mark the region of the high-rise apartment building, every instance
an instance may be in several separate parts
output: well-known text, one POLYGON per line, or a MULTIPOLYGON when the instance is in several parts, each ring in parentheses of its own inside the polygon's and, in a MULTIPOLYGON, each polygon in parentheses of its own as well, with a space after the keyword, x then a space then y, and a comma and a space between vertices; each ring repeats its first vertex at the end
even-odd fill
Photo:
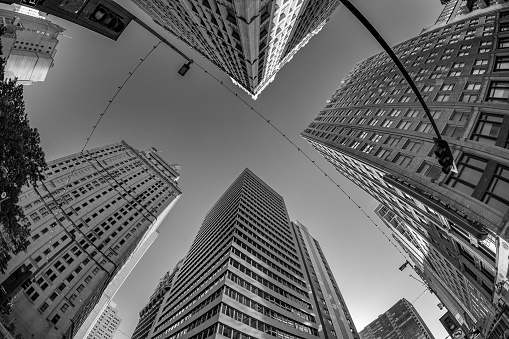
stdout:
POLYGON ((357 332, 340 291, 319 245, 304 226, 297 222, 290 222, 283 198, 247 168, 241 174, 207 213, 198 234, 185 258, 170 292, 166 294, 148 338, 154 339, 169 338, 193 339, 214 337, 239 338, 261 338, 269 336, 288 339, 336 338, 347 339, 359 338, 357 332))
POLYGON ((250 1, 238 0, 219 1, 215 0, 181 0, 175 1, 153 0, 133 0, 136 4, 152 18, 155 22, 193 48, 231 77, 233 82, 255 98, 274 78, 283 65, 323 27, 339 4, 340 0, 254 0, 250 1))
POLYGON ((434 337, 419 314, 410 302, 403 298, 363 329, 360 333, 360 339, 375 339, 380 338, 389 339, 434 339, 434 337))
POLYGON ((454 299, 467 325, 485 327, 503 310, 500 306, 508 302, 507 293, 509 219, 509 117, 507 113, 509 94, 509 62, 506 55, 509 45, 509 6, 506 2, 490 1, 465 13, 455 12, 454 20, 440 20, 416 37, 392 47, 405 66, 424 97, 441 134, 452 148, 458 172, 444 175, 434 156, 433 129, 411 89, 386 53, 380 53, 359 63, 342 82, 326 106, 302 134, 335 168, 360 186, 398 217, 413 232, 405 232, 407 236, 415 235, 416 250, 421 251, 430 271, 429 276, 439 276, 450 299, 454 299))
POLYGON ((118 311, 114 302, 110 302, 101 314, 95 325, 93 327, 92 331, 88 334, 86 339, 112 339, 122 320, 118 315, 118 311))
POLYGON ((168 271, 160 280, 152 295, 151 295, 148 303, 139 313, 139 318, 140 318, 132 336, 132 339, 145 339, 148 335, 157 315, 166 293, 170 291, 173 284, 174 283, 183 260, 179 260, 172 271, 168 271))
POLYGON ((71 155, 49 162, 45 181, 40 183, 38 187, 25 187, 19 198, 19 204, 24 209, 30 229, 30 244, 27 251, 14 256, 0 280, 13 300, 14 305, 8 321, 14 325, 14 333, 30 338, 34 335, 39 338, 84 338, 127 276, 157 236, 157 228, 181 195, 177 182, 181 166, 167 164, 158 154, 154 148, 139 152, 123 141, 118 143, 71 155))
POLYGON ((25 14, 22 6, 11 7, 7 5, 2 4, 0 8, 0 25, 6 27, 6 33, 1 37, 3 58, 6 58, 5 73, 5 78, 18 78, 18 83, 24 85, 30 85, 34 82, 44 81, 51 67, 54 67, 54 59, 58 42, 58 35, 64 31, 64 29, 48 20, 40 17, 36 17, 33 13, 25 14))

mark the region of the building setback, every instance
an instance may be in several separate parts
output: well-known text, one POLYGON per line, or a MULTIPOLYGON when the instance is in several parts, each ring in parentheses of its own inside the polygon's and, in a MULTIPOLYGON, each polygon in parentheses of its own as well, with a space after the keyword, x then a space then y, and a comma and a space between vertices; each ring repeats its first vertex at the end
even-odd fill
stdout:
POLYGON ((391 339, 434 339, 434 337, 418 313, 410 302, 403 298, 400 300, 387 311, 364 328, 360 333, 360 339, 374 339, 378 338, 391 339))
POLYGON ((110 302, 101 314, 99 318, 93 328, 91 332, 87 335, 87 339, 112 339, 114 335, 122 320, 118 315, 118 311, 114 302, 110 302))
POLYGON ((444 10, 452 6, 451 18, 439 20, 416 37, 392 47, 410 73, 426 102, 442 136, 451 146, 459 173, 443 174, 434 156, 433 129, 411 89, 385 52, 380 53, 359 63, 342 82, 325 107, 302 134, 336 169, 369 193, 381 203, 379 211, 388 217, 396 236, 410 254, 420 252, 421 272, 427 283, 441 287, 445 305, 457 311, 455 315, 468 328, 479 327, 489 334, 509 299, 507 281, 509 240, 509 117, 507 113, 509 93, 509 60, 506 55, 509 47, 509 4, 502 1, 448 1, 444 10), (467 6, 460 11, 455 6, 460 3, 467 6))
POLYGON ((231 77, 232 81, 256 99, 258 95, 274 78, 276 74, 310 38, 319 32, 339 5, 340 0, 254 0, 250 1, 238 0, 219 1, 215 0, 182 0, 174 1, 152 0, 134 0, 134 2, 158 24, 194 49, 231 77))
POLYGON ((13 299, 14 306, 9 318, 15 333, 30 339, 34 333, 39 338, 85 338, 99 316, 132 269, 157 236, 157 228, 181 195, 177 182, 180 170, 179 165, 169 165, 157 155, 154 148, 139 152, 123 141, 118 143, 67 156, 48 163, 49 169, 45 172, 46 180, 37 187, 25 187, 19 198, 19 203, 24 210, 30 230, 30 243, 27 252, 20 253, 12 258, 4 275, 0 276, 2 285, 13 299))
POLYGON ((131 339, 146 339, 152 326, 155 321, 160 307, 164 299, 165 294, 169 292, 175 280, 183 260, 179 260, 172 271, 168 271, 160 280, 149 300, 148 304, 139 312, 139 320, 131 339))
POLYGON ((0 7, 0 26, 5 26, 7 30, 5 34, 1 37, 3 58, 6 58, 5 73, 5 78, 18 78, 18 83, 24 85, 30 85, 34 82, 44 81, 48 73, 50 68, 54 66, 54 59, 58 42, 58 35, 64 31, 63 28, 41 17, 34 17, 35 13, 30 15, 24 13, 29 13, 21 6, 10 6, 2 4, 0 7))
POLYGON ((166 294, 148 338, 154 339, 169 338, 199 338, 218 337, 254 339, 274 337, 290 339, 333 338, 350 339, 359 338, 343 298, 318 243, 302 224, 290 222, 283 198, 246 168, 208 212, 195 240, 185 258, 170 292, 166 294))

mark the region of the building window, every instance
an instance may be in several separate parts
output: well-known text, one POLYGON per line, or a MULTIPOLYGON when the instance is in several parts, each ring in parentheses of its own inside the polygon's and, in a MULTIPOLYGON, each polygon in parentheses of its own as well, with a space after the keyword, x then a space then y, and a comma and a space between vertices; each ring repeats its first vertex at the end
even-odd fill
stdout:
POLYGON ((468 154, 464 154, 457 163, 458 173, 453 175, 447 182, 448 185, 461 192, 467 195, 471 196, 480 180, 482 175, 486 168, 487 160, 482 159, 468 154))
POLYGON ((375 126, 378 122, 378 120, 376 119, 371 119, 368 125, 373 126, 375 126))
POLYGON ((412 160, 412 157, 410 156, 404 155, 400 153, 398 153, 392 162, 400 166, 405 168, 408 167, 412 160))
POLYGON ((466 87, 465 85, 465 90, 480 90, 481 86, 481 83, 477 83, 467 82, 466 87))
POLYGON ((419 110, 415 109, 410 109, 406 112, 405 117, 409 117, 413 118, 418 116, 420 112, 419 110))
POLYGON ((509 70, 509 56, 496 56, 494 68, 494 71, 505 71, 509 70))
POLYGON ((382 135, 378 134, 375 133, 370 139, 371 141, 376 142, 380 141, 382 137, 382 135))
POLYGON ((374 145, 369 144, 365 144, 361 149, 362 152, 366 153, 370 153, 374 147, 374 145))
POLYGON ((485 73, 487 71, 484 69, 472 69, 471 74, 476 75, 480 75, 485 73))
POLYGON ((451 116, 449 120, 465 123, 470 115, 470 113, 468 112, 458 111, 454 111, 451 115, 451 116))
POLYGON ((414 141, 408 140, 405 144, 403 148, 404 149, 410 152, 417 153, 420 149, 422 145, 422 143, 414 141))
POLYGON ((490 145, 495 145, 499 136, 504 116, 497 114, 481 113, 470 139, 482 143, 490 145))
POLYGON ((385 119, 381 126, 384 127, 389 127, 393 124, 393 120, 386 119, 386 121, 385 119))
MULTIPOLYGON (((360 144, 360 142, 356 141, 354 141, 350 147, 354 149, 358 149, 357 148, 360 144)), ((86 279, 85 281, 87 282, 86 279)))
POLYGON ((484 66, 488 64, 488 59, 479 59, 481 60, 477 59, 479 60, 475 60, 474 65, 477 66, 484 66))
POLYGON ((483 202, 497 210, 503 213, 505 213, 509 207, 509 168, 501 165, 498 165, 496 170, 490 183, 487 190, 482 199, 483 202))
POLYGON ((439 94, 435 97, 435 101, 438 102, 445 102, 449 101, 450 95, 448 94, 439 94))
POLYGON ((417 171, 417 173, 421 174, 427 177, 434 178, 438 178, 441 172, 441 168, 427 162, 423 162, 417 171))
POLYGON ((79 293, 84 289, 84 285, 82 284, 81 283, 79 287, 78 285, 77 292, 79 293))
POLYGON ((412 122, 413 121, 406 120, 402 120, 397 124, 396 128, 406 130, 411 126, 412 122))
POLYGON ((461 71, 451 71, 448 76, 450 77, 459 76, 461 75, 461 71))
POLYGON ((391 147, 393 147, 397 145, 399 143, 400 139, 401 138, 397 137, 389 136, 384 143, 385 144, 391 147))
POLYGON ((57 324, 60 318, 60 315, 56 314, 52 319, 51 321, 53 324, 57 324))
POLYGON ((416 129, 416 131, 426 133, 430 133, 428 132, 432 131, 432 127, 430 123, 422 122, 420 122, 416 129))
POLYGON ((507 102, 507 101, 509 97, 509 82, 496 81, 492 81, 489 88, 488 95, 486 100, 489 101, 496 101, 507 102))
POLYGON ((66 311, 69 307, 70 306, 66 303, 64 303, 62 307, 59 309, 63 312, 61 313, 65 313, 66 311))
POLYGON ((463 132, 463 128, 459 126, 450 125, 446 125, 442 133, 442 135, 447 136, 453 137, 454 138, 460 138, 463 132))
POLYGON ((379 148, 375 154, 375 156, 376 156, 380 158, 385 160, 388 156, 390 154, 390 150, 381 148, 380 149, 379 148))
POLYGON ((477 99, 477 95, 475 94, 462 94, 460 101, 465 102, 475 102, 477 99))
POLYGON ((454 88, 455 84, 443 84, 441 88, 439 89, 442 91, 452 91, 454 88))
POLYGON ((509 37, 504 37, 506 38, 500 38, 498 42, 498 48, 508 48, 509 46, 509 37))

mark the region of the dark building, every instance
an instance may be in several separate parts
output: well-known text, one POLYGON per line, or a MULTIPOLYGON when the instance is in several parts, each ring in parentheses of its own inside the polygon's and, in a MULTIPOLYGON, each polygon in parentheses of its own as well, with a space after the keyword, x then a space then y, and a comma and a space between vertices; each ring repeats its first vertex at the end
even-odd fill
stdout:
POLYGON ((480 328, 487 332, 507 301, 509 255, 509 113, 509 7, 505 1, 450 1, 444 8, 443 17, 416 37, 394 46, 394 50, 414 80, 428 106, 442 136, 451 146, 459 173, 444 174, 434 155, 434 130, 410 87, 386 53, 380 53, 359 63, 342 82, 325 107, 302 134, 335 168, 379 201, 381 216, 394 231, 400 233, 409 242, 404 246, 412 253, 420 252, 421 272, 425 280, 430 279, 443 287, 443 297, 452 301, 447 305, 455 309, 469 329, 480 328))
POLYGON ((166 294, 148 338, 154 339, 167 338, 240 338, 249 339, 271 337, 290 339, 334 338, 351 339, 359 337, 343 298, 317 241, 311 237, 306 227, 297 222, 290 222, 283 198, 247 168, 234 182, 208 212, 195 240, 185 258, 170 292, 166 294))
POLYGON ((164 298, 165 294, 169 292, 175 280, 183 260, 180 260, 172 271, 168 271, 160 280, 155 290, 151 296, 147 305, 140 311, 139 316, 140 318, 132 336, 132 339, 145 339, 148 335, 157 315, 164 298))
POLYGON ((383 314, 364 328, 360 333, 360 339, 375 339, 379 338, 388 339, 434 339, 434 337, 418 313, 410 302, 403 298, 383 314))
POLYGON ((22 252, 13 257, 9 263, 5 274, 0 275, 0 282, 13 300, 12 313, 5 317, 15 334, 27 338, 68 339, 76 336, 81 339, 89 331, 134 267, 158 235, 157 228, 182 194, 178 184, 180 166, 168 164, 158 156, 154 148, 139 152, 123 141, 118 143, 59 158, 48 163, 49 168, 45 172, 46 179, 36 187, 25 187, 19 197, 19 204, 24 210, 30 232, 30 243, 26 252, 22 252))

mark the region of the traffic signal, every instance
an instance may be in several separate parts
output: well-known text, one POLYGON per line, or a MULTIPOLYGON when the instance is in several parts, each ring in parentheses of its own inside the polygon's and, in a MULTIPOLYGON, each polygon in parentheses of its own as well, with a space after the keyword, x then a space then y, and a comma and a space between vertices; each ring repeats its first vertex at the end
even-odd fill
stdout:
POLYGON ((93 11, 89 18, 90 20, 94 21, 107 28, 114 32, 118 33, 122 32, 125 27, 125 25, 122 18, 115 13, 111 10, 102 5, 98 5, 93 11))
POLYGON ((434 138, 435 148, 434 153, 438 160, 438 162, 442 167, 442 173, 449 174, 452 169, 454 165, 454 161, 451 149, 446 141, 442 139, 434 138))
POLYGON ((439 319, 442 324, 449 334, 449 335, 453 336, 452 335, 460 326, 456 318, 449 312, 446 313, 446 314, 439 319))

